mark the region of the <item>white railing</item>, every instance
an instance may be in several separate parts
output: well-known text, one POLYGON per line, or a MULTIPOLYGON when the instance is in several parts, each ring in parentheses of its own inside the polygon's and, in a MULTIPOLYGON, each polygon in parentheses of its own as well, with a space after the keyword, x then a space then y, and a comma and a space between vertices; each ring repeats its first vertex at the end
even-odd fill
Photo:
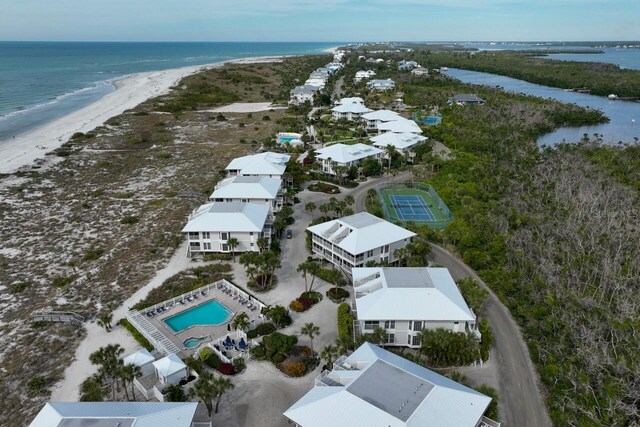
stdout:
POLYGON ((126 314, 126 317, 131 324, 133 326, 149 341, 158 352, 165 356, 174 353, 178 353, 180 350, 174 343, 155 327, 152 323, 147 320, 146 316, 136 310, 132 310, 126 314))
POLYGON ((153 397, 153 392, 152 390, 148 390, 139 382, 137 378, 134 378, 134 384, 137 388, 143 395, 146 399, 149 399, 153 397))
POLYGON ((477 427, 500 427, 501 423, 495 421, 485 416, 482 416, 479 423, 478 423, 477 427))

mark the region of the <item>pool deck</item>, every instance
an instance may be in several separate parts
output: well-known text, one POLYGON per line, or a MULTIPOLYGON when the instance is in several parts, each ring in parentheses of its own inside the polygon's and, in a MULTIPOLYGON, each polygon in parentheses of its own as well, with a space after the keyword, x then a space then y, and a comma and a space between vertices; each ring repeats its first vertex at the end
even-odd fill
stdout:
POLYGON ((193 354, 205 344, 228 334, 227 325, 231 323, 234 317, 241 312, 247 313, 252 326, 258 323, 261 315, 259 310, 252 311, 229 295, 216 288, 212 288, 205 295, 183 305, 177 304, 172 308, 163 313, 147 319, 151 323, 164 335, 178 347, 185 356, 193 354), (187 310, 213 300, 217 300, 233 313, 228 321, 216 326, 210 325, 194 326, 177 333, 174 333, 163 320, 187 310), (207 338, 197 347, 190 349, 185 348, 183 342, 189 338, 199 338, 203 337, 207 338))

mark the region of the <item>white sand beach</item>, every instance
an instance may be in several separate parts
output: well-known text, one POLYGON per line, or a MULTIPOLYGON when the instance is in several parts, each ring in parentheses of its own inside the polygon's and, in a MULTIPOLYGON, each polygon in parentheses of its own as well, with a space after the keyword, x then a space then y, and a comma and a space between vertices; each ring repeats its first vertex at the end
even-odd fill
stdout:
POLYGON ((13 172, 20 168, 31 164, 36 160, 44 157, 46 153, 58 148, 70 138, 75 132, 88 132, 103 124, 108 119, 136 106, 150 98, 164 94, 183 78, 204 69, 218 67, 226 63, 260 63, 282 61, 282 56, 245 58, 210 64, 177 68, 159 71, 132 74, 114 82, 115 90, 89 105, 26 133, 18 136, 9 141, 5 141, 0 144, 0 173, 8 173, 13 172))

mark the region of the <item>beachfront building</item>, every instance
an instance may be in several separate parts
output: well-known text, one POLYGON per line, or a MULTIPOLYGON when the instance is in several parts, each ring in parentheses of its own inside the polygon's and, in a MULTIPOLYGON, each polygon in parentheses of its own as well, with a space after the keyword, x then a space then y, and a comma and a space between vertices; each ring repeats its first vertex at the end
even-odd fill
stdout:
POLYGON ((306 86, 310 86, 315 87, 319 90, 323 89, 326 85, 327 79, 326 75, 325 77, 311 77, 304 82, 305 87, 306 86))
POLYGON ((289 154, 285 154, 270 152, 258 153, 260 154, 249 155, 237 158, 231 161, 225 169, 229 177, 240 175, 245 176, 262 176, 281 179, 286 170, 286 166, 291 157, 289 154))
POLYGON ((448 100, 448 105, 484 105, 485 101, 474 94, 459 94, 448 100))
POLYGON ((377 135, 371 138, 370 139, 374 146, 384 150, 389 145, 393 147, 397 151, 402 154, 409 152, 417 145, 427 140, 429 138, 413 133, 396 133, 388 132, 383 134, 377 135))
POLYGON ((285 417, 299 427, 368 427, 372 426, 391 427, 499 427, 500 424, 484 416, 491 398, 428 369, 370 343, 364 343, 349 356, 342 356, 335 361, 331 371, 325 370, 315 379, 313 388, 283 413, 285 417))
POLYGON ((261 237, 271 238, 271 226, 272 222, 269 217, 270 207, 266 204, 239 202, 219 202, 205 204, 194 210, 182 232, 187 235, 189 244, 187 255, 190 256, 197 253, 209 253, 220 252, 224 253, 253 252, 258 252, 257 239, 261 237), (237 247, 232 247, 227 243, 232 237, 238 241, 237 247))
POLYGON ((423 133, 422 129, 419 127, 415 121, 407 119, 401 117, 397 120, 379 123, 377 127, 379 134, 390 133, 417 133, 415 134, 423 133))
POLYGON ((414 61, 407 61, 403 60, 398 62, 398 67, 397 67, 399 71, 409 71, 414 69, 415 68, 419 67, 419 65, 414 61))
POLYGON ((290 96, 289 105, 303 105, 307 102, 313 105, 315 96, 319 89, 317 86, 303 85, 301 86, 296 86, 294 89, 290 90, 290 96))
POLYGON ((322 162, 322 169, 323 173, 331 175, 336 175, 334 168, 338 166, 349 168, 353 166, 357 166, 364 160, 368 158, 379 159, 383 153, 382 149, 361 143, 349 145, 338 143, 316 150, 316 160, 322 162))
POLYGON ((354 78, 354 82, 357 83, 363 80, 367 80, 377 74, 374 71, 370 70, 359 70, 361 71, 357 71, 354 78))
POLYGON ((364 105, 364 101, 358 97, 352 98, 344 98, 340 100, 336 106, 331 109, 332 113, 332 117, 334 120, 338 120, 342 119, 350 121, 358 119, 363 115, 372 111, 364 105))
POLYGON ((378 130, 378 126, 382 123, 403 119, 398 113, 390 110, 377 110, 362 115, 362 118, 365 122, 365 129, 370 132, 378 130))
POLYGON ((269 208, 269 218, 273 218, 273 214, 279 212, 284 203, 284 199, 282 189, 282 180, 278 178, 270 178, 262 176, 235 176, 224 179, 217 184, 209 199, 214 202, 246 202, 260 204, 266 204, 269 208))
POLYGON ((177 384, 182 380, 187 378, 188 374, 188 366, 175 354, 171 354, 154 362, 153 365, 157 379, 161 384, 165 386, 177 384))
POLYGON ((198 402, 168 402, 164 403, 154 402, 48 402, 40 411, 28 427, 135 427, 161 427, 165 426, 178 427, 211 426, 210 422, 206 422, 194 424, 198 402))
POLYGON ((380 91, 394 90, 396 86, 395 81, 389 78, 387 79, 375 79, 367 82, 367 88, 371 90, 380 91))
POLYGON ((357 336, 373 332, 376 327, 384 328, 387 332, 387 341, 385 345, 420 348, 419 332, 423 330, 434 330, 440 328, 455 332, 472 333, 479 339, 480 334, 477 328, 475 315, 466 303, 447 268, 426 268, 422 267, 392 268, 356 268, 352 269, 354 292, 354 303, 357 319, 354 323, 354 331, 357 336))
POLYGON ((418 67, 414 69, 411 72, 412 75, 420 77, 421 76, 428 76, 429 74, 428 68, 418 67))
POLYGON ((352 268, 365 266, 369 262, 384 262, 391 264, 399 260, 396 251, 407 246, 416 234, 403 228, 368 213, 360 213, 318 224, 306 229, 312 234, 312 252, 326 259, 330 262, 350 273, 352 268))

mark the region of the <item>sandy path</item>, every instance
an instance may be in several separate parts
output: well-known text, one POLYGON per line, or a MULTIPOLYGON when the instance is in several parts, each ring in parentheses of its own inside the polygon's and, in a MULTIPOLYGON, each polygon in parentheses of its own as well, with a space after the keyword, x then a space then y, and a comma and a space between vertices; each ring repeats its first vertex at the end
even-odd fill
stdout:
MULTIPOLYGON (((76 350, 74 362, 65 370, 63 380, 56 385, 52 392, 51 401, 57 402, 72 401, 77 401, 79 396, 78 390, 82 382, 96 371, 96 367, 89 362, 89 355, 103 346, 110 344, 120 344, 125 350, 125 355, 137 350, 140 346, 125 329, 119 326, 109 333, 95 323, 87 323, 86 328, 87 335, 76 350)), ((157 272, 154 278, 136 292, 121 305, 113 311, 114 322, 124 317, 130 307, 148 295, 151 290, 161 285, 165 280, 181 271, 194 267, 196 263, 192 262, 186 255, 187 245, 186 240, 176 251, 165 267, 157 272)))

